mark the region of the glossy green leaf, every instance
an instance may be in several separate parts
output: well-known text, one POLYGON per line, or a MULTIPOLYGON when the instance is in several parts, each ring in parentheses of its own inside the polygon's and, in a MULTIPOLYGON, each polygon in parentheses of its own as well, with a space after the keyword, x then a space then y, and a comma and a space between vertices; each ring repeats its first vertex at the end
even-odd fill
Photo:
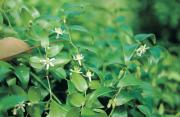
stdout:
POLYGON ((38 103, 41 99, 41 92, 39 88, 35 87, 30 87, 28 91, 28 97, 29 101, 33 102, 34 103, 38 103))
POLYGON ((79 93, 74 93, 70 95, 69 100, 72 105, 76 107, 79 107, 84 105, 85 103, 85 96, 84 98, 83 94, 79 93))
POLYGON ((110 88, 105 87, 101 87, 97 89, 92 93, 90 94, 87 100, 87 102, 86 102, 88 107, 92 107, 92 106, 95 101, 96 99, 97 101, 97 98, 101 96, 105 96, 111 92, 115 91, 114 90, 110 88))
POLYGON ((70 109, 67 114, 66 117, 80 117, 80 108, 75 107, 71 109, 70 109))
POLYGON ((27 66, 23 65, 22 66, 18 66, 15 70, 15 74, 20 81, 23 87, 26 88, 29 82, 29 74, 30 70, 27 66))
POLYGON ((23 97, 26 98, 27 98, 27 94, 24 89, 17 85, 13 85, 15 86, 11 86, 10 89, 10 93, 14 95, 18 95, 23 97))
POLYGON ((101 87, 101 85, 99 81, 98 80, 94 80, 89 83, 89 87, 92 89, 97 89, 101 87))
POLYGON ((116 105, 119 106, 124 104, 128 102, 134 98, 133 94, 131 94, 131 93, 126 91, 125 93, 125 91, 121 91, 117 97, 116 100, 116 105))
POLYGON ((24 7, 25 8, 22 8, 20 15, 21 16, 21 20, 22 24, 27 25, 32 18, 31 14, 28 8, 24 7))
POLYGON ((77 90, 81 92, 85 92, 87 90, 88 86, 86 81, 80 74, 76 73, 72 73, 71 78, 72 83, 73 83, 77 90))
POLYGON ((123 87, 137 85, 141 85, 143 82, 139 79, 137 79, 134 75, 130 74, 127 75, 120 80, 118 84, 118 87, 123 87))
POLYGON ((30 65, 34 68, 38 69, 42 69, 44 65, 39 61, 43 59, 36 56, 32 56, 34 57, 31 57, 29 63, 30 61, 30 65))
POLYGON ((33 117, 41 117, 42 113, 42 107, 39 105, 31 105, 33 106, 28 106, 27 109, 29 115, 33 117))
POLYGON ((11 65, 5 62, 1 61, 0 62, 0 81, 4 79, 8 74, 9 73, 13 70, 10 69, 13 67, 11 65))
POLYGON ((150 110, 147 106, 143 105, 139 105, 137 108, 147 117, 152 117, 151 111, 150 110))
POLYGON ((62 50, 63 46, 64 45, 58 46, 60 45, 55 45, 50 47, 49 47, 46 52, 48 57, 54 57, 55 56, 62 50))
POLYGON ((116 107, 112 115, 112 117, 128 117, 128 115, 127 110, 122 108, 123 107, 116 107))
POLYGON ((136 36, 135 34, 135 38, 134 36, 135 40, 142 42, 147 40, 153 43, 154 45, 156 42, 156 38, 154 34, 137 34, 136 36))
POLYGON ((50 111, 48 116, 46 117, 67 117, 66 114, 67 114, 67 110, 59 104, 53 100, 52 100, 50 104, 50 111))
POLYGON ((81 112, 81 116, 84 117, 108 117, 106 113, 104 112, 106 111, 100 110, 103 112, 96 112, 91 109, 87 108, 83 108, 81 112))
POLYGON ((62 58, 56 58, 53 62, 54 65, 63 65, 67 64, 70 60, 69 58, 65 58, 61 57, 62 58))
POLYGON ((59 68, 51 69, 51 72, 54 77, 54 78, 59 79, 65 79, 66 77, 66 71, 61 67, 57 67, 59 68))
POLYGON ((10 86, 16 85, 16 78, 11 78, 13 79, 7 79, 6 81, 9 87, 10 86))

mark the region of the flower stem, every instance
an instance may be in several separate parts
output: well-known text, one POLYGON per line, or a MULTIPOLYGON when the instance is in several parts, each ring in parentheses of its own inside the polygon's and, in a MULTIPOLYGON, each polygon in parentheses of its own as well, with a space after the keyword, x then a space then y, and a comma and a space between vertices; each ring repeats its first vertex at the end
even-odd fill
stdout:
MULTIPOLYGON (((35 74, 32 72, 30 72, 30 75, 34 77, 31 78, 33 78, 43 86, 45 90, 46 89, 48 92, 49 90, 49 89, 40 79, 40 77, 39 77, 35 74)), ((61 102, 52 91, 51 93, 52 97, 60 104, 61 104, 61 102)))

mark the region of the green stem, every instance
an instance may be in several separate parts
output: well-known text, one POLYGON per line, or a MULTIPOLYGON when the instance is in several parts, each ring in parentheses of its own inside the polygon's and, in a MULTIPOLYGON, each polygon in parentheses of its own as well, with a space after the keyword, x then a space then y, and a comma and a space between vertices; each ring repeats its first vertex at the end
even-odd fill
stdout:
POLYGON ((77 46, 73 43, 70 31, 69 27, 65 24, 65 26, 68 32, 69 40, 70 44, 75 48, 78 53, 79 51, 79 50, 77 46))
POLYGON ((48 82, 49 91, 50 95, 50 100, 52 100, 52 92, 50 82, 48 74, 46 77, 48 82))
MULTIPOLYGON (((48 91, 49 91, 49 89, 40 79, 37 75, 32 72, 30 72, 30 75, 33 76, 34 79, 41 84, 44 88, 45 89, 48 91)), ((50 92, 53 94, 51 94, 54 99, 60 104, 61 104, 61 101, 57 98, 53 92, 50 92)))
MULTIPOLYGON (((120 87, 117 92, 113 97, 113 99, 116 99, 120 92, 121 92, 122 88, 123 87, 120 87)), ((115 107, 113 107, 109 115, 109 117, 111 117, 114 111, 115 107)))

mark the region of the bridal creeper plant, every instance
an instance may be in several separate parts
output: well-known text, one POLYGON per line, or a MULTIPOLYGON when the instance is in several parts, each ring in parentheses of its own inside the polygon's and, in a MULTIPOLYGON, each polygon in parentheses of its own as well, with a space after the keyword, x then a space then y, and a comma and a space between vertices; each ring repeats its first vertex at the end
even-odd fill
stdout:
MULTIPOLYGON (((112 15, 112 19, 106 19, 110 22, 107 27, 104 22, 102 26, 106 28, 104 31, 93 25, 96 32, 90 31, 83 26, 75 23, 77 15, 84 10, 84 6, 77 4, 65 3, 59 11, 61 13, 56 17, 51 16, 51 14, 41 15, 37 9, 26 6, 25 3, 20 0, 18 3, 19 7, 14 10, 16 17, 6 9, 12 10, 14 6, 9 7, 9 3, 4 2, 3 16, 3 20, 8 22, 5 27, 16 32, 15 36, 24 39, 33 47, 30 53, 23 54, 8 62, 0 61, 0 75, 1 79, 0 90, 0 116, 35 117, 92 117, 126 117, 130 116, 137 117, 152 117, 154 112, 153 107, 153 88, 147 79, 148 75, 148 67, 158 62, 158 58, 160 58, 160 49, 155 44, 155 36, 152 34, 140 34, 134 35, 127 25, 122 24, 122 17, 118 17, 115 13, 110 11, 108 14, 112 15), (12 16, 15 20, 11 20, 12 16)), ((84 17, 79 20, 77 18, 77 22, 84 21, 88 24, 88 20, 84 17)), ((87 15, 90 15, 90 11, 87 11, 87 15)), ((103 19, 107 18, 101 15, 103 19)))

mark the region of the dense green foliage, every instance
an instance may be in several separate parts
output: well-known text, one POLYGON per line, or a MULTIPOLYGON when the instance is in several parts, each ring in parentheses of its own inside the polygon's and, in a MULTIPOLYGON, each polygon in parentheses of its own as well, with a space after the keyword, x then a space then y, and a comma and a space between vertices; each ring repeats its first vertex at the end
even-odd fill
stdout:
POLYGON ((174 0, 170 1, 166 0, 152 0, 151 2, 135 0, 125 1, 127 0, 51 0, 47 1, 41 0, 0 0, 0 38, 12 37, 23 40, 30 46, 30 51, 12 57, 6 61, 4 60, 0 61, 0 117, 8 117, 12 116, 23 117, 110 117, 180 117, 180 101, 179 88, 180 80, 179 47, 173 45, 173 42, 179 42, 179 26, 180 14, 178 9, 180 3, 174 0), (171 33, 168 29, 176 29, 176 36, 171 41, 171 33), (157 29, 154 21, 158 21, 157 29), (154 10, 145 10, 149 7, 154 10), (153 17, 147 17, 153 13, 153 17), (163 26, 169 27, 163 30, 163 26), (172 9, 173 13, 169 11, 172 9), (149 15, 142 15, 147 13, 149 15))

